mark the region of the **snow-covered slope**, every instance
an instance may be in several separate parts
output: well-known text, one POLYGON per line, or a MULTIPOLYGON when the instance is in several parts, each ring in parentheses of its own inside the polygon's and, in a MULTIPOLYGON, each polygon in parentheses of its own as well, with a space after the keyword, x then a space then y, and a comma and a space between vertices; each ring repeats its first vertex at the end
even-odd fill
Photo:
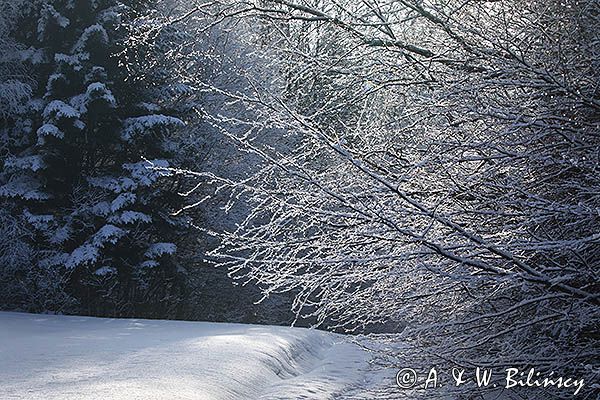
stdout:
POLYGON ((233 324, 56 316, 0 312, 0 391, 2 399, 79 400, 92 399, 113 400, 236 399, 335 399, 363 379, 366 354, 340 336, 309 329, 233 324))

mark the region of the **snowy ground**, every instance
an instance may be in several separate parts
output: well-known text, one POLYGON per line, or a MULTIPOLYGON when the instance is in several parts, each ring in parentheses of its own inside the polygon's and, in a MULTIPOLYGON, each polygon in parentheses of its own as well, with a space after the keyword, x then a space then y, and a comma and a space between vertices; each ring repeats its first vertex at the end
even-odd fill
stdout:
POLYGON ((114 400, 237 399, 337 399, 365 382, 367 354, 340 336, 309 329, 233 324, 56 316, 0 312, 0 398, 5 399, 81 400, 92 399, 114 400))

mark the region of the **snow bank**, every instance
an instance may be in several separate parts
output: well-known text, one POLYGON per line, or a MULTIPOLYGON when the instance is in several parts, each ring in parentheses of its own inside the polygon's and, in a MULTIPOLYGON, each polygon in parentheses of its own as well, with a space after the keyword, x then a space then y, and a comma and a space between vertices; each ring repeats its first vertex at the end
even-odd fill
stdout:
POLYGON ((77 400, 94 399, 112 400, 195 399, 203 400, 220 399, 322 399, 335 398, 361 382, 367 355, 341 336, 308 329, 235 324, 56 316, 0 312, 0 391, 3 399, 77 400))

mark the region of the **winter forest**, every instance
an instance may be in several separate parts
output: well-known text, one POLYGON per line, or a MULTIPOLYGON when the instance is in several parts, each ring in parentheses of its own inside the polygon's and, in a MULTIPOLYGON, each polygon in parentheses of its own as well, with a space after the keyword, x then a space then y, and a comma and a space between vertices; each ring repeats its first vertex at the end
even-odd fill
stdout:
POLYGON ((600 399, 600 0, 0 0, 0 311, 0 398, 33 399, 459 399, 600 399), (156 380, 166 373, 156 362, 191 373, 196 368, 209 368, 214 381, 191 379, 166 392, 147 392, 138 374, 156 370, 156 380), (101 351, 128 352, 134 345, 136 356, 119 364, 131 380, 105 379, 114 367, 101 351), (131 360, 167 337, 170 344, 159 359, 131 369, 131 360), (458 384, 456 371, 463 369, 465 382, 478 368, 493 370, 499 384, 458 384), (182 355, 205 347, 173 347, 198 337, 212 338, 194 364, 182 355), (219 347, 220 329, 241 340, 246 356, 230 345, 219 347), (52 363, 22 353, 34 342, 53 355, 52 363), (76 369, 65 373, 69 356, 62 347, 81 348, 76 369), (52 370, 62 377, 78 374, 105 386, 86 386, 77 379, 41 377, 52 370), (233 378, 218 366, 243 362, 250 366, 233 378), (511 367, 523 371, 521 384, 509 385, 511 367), (85 370, 83 363, 112 366, 103 372, 85 370), (414 385, 402 374, 407 368, 416 371, 414 385), (124 331, 141 336, 120 342, 124 331), (258 386, 267 376, 277 385, 258 386), (542 384, 543 377, 562 381, 542 384))

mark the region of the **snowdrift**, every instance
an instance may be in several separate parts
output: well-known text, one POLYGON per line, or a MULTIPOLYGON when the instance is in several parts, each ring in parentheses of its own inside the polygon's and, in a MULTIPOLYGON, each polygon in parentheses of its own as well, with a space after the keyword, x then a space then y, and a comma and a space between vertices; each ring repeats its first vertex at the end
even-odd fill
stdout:
POLYGON ((320 399, 335 398, 358 384, 365 367, 366 353, 340 336, 310 329, 216 323, 120 319, 42 315, 0 312, 0 391, 3 399, 39 399, 50 400, 121 399, 125 400, 180 399, 320 399))

